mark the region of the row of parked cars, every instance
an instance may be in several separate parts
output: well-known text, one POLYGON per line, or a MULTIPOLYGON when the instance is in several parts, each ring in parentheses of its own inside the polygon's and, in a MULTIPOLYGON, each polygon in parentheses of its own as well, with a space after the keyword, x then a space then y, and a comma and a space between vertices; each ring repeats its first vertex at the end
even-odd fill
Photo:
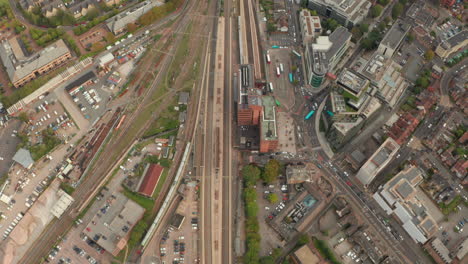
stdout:
POLYGON ((3 240, 5 240, 9 235, 15 227, 24 216, 24 214, 25 213, 21 212, 19 213, 18 213, 17 217, 16 217, 5 231, 4 233, 3 240))

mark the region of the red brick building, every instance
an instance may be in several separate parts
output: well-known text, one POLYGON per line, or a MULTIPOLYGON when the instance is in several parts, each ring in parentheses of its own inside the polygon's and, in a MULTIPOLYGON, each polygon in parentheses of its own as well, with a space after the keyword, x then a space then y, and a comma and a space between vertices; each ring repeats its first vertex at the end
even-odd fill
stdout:
POLYGON ((260 116, 262 111, 262 107, 259 105, 239 105, 237 115, 238 125, 257 125, 259 124, 260 116))
POLYGON ((440 0, 440 3, 444 6, 449 7, 453 6, 456 2, 456 0, 440 0))

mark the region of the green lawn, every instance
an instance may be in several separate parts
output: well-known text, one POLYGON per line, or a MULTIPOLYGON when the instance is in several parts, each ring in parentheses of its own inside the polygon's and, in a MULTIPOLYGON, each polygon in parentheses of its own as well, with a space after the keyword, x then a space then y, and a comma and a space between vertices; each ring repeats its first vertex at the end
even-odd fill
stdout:
POLYGON ((155 199, 157 198, 160 193, 163 186, 166 180, 169 171, 170 170, 166 168, 161 175, 159 180, 152 197, 155 199))
POLYGON ((320 255, 331 263, 334 264, 340 264, 340 263, 336 258, 333 252, 328 246, 326 241, 320 240, 314 237, 313 240, 314 245, 317 250, 319 251, 320 255))
POLYGON ((131 231, 130 237, 128 241, 129 252, 131 252, 134 248, 138 246, 141 241, 148 230, 155 216, 152 211, 154 204, 154 200, 140 195, 131 191, 124 186, 123 194, 128 198, 137 203, 144 208, 145 208, 145 212, 142 218, 134 227, 131 231))
POLYGON ((463 202, 462 197, 461 195, 457 195, 449 204, 442 203, 444 202, 439 203, 439 206, 441 210, 444 215, 448 215, 453 212, 457 212, 457 208, 455 208, 463 202))

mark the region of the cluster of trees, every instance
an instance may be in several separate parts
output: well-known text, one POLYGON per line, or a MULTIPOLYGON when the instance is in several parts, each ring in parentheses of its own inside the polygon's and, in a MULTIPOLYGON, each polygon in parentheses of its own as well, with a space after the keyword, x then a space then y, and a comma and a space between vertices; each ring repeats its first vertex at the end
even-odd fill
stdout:
POLYGON ((168 159, 163 158, 159 159, 158 156, 152 155, 147 155, 144 160, 146 164, 147 163, 155 164, 159 164, 162 166, 166 168, 169 168, 171 165, 172 161, 168 159))
MULTIPOLYGON (((244 263, 250 264, 251 263, 260 263, 264 264, 275 263, 281 252, 281 250, 274 250, 270 256, 261 257, 259 256, 260 248, 260 244, 259 225, 257 217, 258 211, 257 194, 255 186, 259 180, 261 180, 267 183, 273 183, 277 178, 281 169, 281 164, 276 160, 273 159, 268 161, 263 170, 255 165, 248 165, 242 168, 242 173, 244 185, 243 198, 245 206, 246 218, 245 229, 246 227, 246 239, 247 251, 244 257, 244 263)), ((266 197, 272 203, 276 203, 279 199, 276 194, 271 194, 266 197)))
POLYGON ((12 12, 9 5, 7 1, 3 2, 0 2, 0 17, 2 18, 6 18, 10 19, 13 18, 12 13, 12 12))
POLYGON ((76 27, 73 28, 73 30, 74 34, 78 36, 83 34, 90 30, 93 27, 103 22, 109 18, 117 14, 118 12, 117 10, 113 10, 113 11, 106 14, 102 16, 95 17, 89 21, 89 22, 84 25, 80 25, 76 27))
POLYGON ((415 84, 412 90, 415 94, 419 94, 430 85, 431 71, 429 70, 425 70, 421 72, 421 74, 415 82, 415 84))
POLYGON ((23 10, 19 5, 19 7, 23 14, 25 18, 33 24, 41 26, 52 27, 63 25, 72 25, 76 23, 76 19, 74 17, 70 12, 60 9, 55 16, 49 18, 45 16, 42 11, 40 6, 34 7, 30 12, 23 10))
POLYGON ((65 33, 66 34, 62 35, 62 38, 69 48, 79 57, 81 54, 81 52, 79 48, 74 39, 70 35, 65 33))
POLYGON ((434 51, 433 51, 430 49, 429 49, 425 52, 424 57, 427 61, 431 61, 434 57, 435 55, 434 51))
POLYGON ((361 45, 365 50, 370 50, 374 49, 378 47, 378 45, 382 39, 382 35, 380 31, 377 29, 373 29, 366 37, 366 38, 362 40, 361 45))
POLYGON ((38 160, 39 159, 50 152, 50 151, 61 143, 61 140, 57 137, 55 135, 52 129, 48 127, 48 129, 42 131, 42 143, 31 146, 29 149, 34 160, 38 160))
POLYGON ((62 29, 52 28, 45 30, 39 30, 34 28, 30 28, 30 32, 31 38, 35 41, 38 46, 44 47, 53 42, 59 39, 63 39, 64 41, 70 49, 74 51, 74 53, 78 56, 82 55, 81 54, 80 50, 75 41, 72 37, 65 33, 62 29))
POLYGON ((242 174, 244 181, 244 186, 243 197, 245 206, 246 218, 245 226, 246 238, 246 246, 247 250, 244 256, 244 263, 259 263, 260 257, 259 258, 260 248, 260 242, 259 225, 257 217, 258 210, 256 189, 254 187, 257 181, 260 179, 261 171, 257 166, 252 165, 248 165, 242 168, 242 174))
POLYGON ((381 14, 383 10, 383 7, 381 5, 377 4, 372 7, 370 11, 371 17, 376 18, 374 17, 379 17, 381 14))
POLYGON ((323 32, 326 33, 326 31, 330 30, 332 32, 340 25, 336 20, 331 18, 329 18, 321 20, 321 25, 323 29, 323 32))
POLYGON ((21 33, 20 40, 28 53, 31 54, 33 51, 33 49, 32 49, 30 41, 26 34, 22 34, 21 33))
POLYGON ((275 182, 278 177, 280 172, 281 166, 281 164, 277 161, 279 160, 271 159, 267 162, 267 163, 264 168, 264 171, 261 175, 261 179, 265 182, 269 184, 275 182))
POLYGON ((363 34, 367 33, 369 29, 369 25, 365 23, 355 26, 351 29, 351 33, 353 34, 354 43, 355 42, 360 39, 363 35, 363 34))
POLYGON ((37 45, 43 47, 58 39, 62 37, 65 33, 64 30, 51 28, 46 30, 41 30, 33 28, 30 28, 30 32, 31 38, 35 41, 37 45))
POLYGON ((381 6, 385 6, 391 1, 389 0, 379 0, 377 1, 381 6))
POLYGON ((167 2, 165 4, 161 6, 157 6, 153 8, 138 19, 138 23, 143 26, 145 26, 151 24, 156 21, 162 18, 168 14, 175 11, 178 7, 180 7, 183 2, 183 0, 173 0, 169 1, 165 1, 167 2))
POLYGON ((320 240, 314 237, 313 241, 314 245, 315 248, 319 251, 320 255, 333 264, 338 264, 340 263, 337 259, 333 253, 333 252, 328 246, 326 242, 327 241, 320 240))
POLYGON ((406 1, 400 1, 394 5, 392 9, 392 17, 393 19, 397 19, 402 13, 404 9, 404 4, 402 2, 406 3, 406 1))
POLYGON ((17 20, 15 18, 9 5, 7 1, 3 2, 0 2, 0 26, 5 26, 9 29, 10 28, 14 29, 16 34, 18 34, 25 30, 25 27, 17 20))

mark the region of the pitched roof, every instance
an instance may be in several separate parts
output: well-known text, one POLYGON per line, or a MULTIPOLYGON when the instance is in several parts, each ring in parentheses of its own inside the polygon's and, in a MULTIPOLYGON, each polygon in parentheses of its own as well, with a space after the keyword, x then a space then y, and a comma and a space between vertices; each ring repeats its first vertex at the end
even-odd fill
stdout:
POLYGON ((29 151, 23 148, 20 148, 16 153, 13 158, 13 160, 23 166, 23 167, 28 169, 33 165, 34 161, 29 151))
POLYGON ((162 173, 164 169, 165 168, 160 165, 156 164, 151 164, 145 175, 143 180, 138 190, 138 192, 144 195, 148 196, 152 196, 156 186, 162 173))

